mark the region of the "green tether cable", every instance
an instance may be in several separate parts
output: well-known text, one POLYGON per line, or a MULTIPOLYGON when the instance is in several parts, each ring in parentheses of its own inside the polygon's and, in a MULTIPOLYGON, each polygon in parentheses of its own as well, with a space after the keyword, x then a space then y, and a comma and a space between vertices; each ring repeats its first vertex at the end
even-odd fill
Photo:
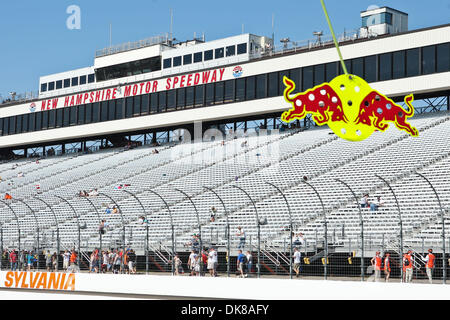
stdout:
POLYGON ((337 49, 341 64, 344 71, 347 76, 348 72, 341 53, 332 25, 326 9, 326 7, 323 0, 320 0, 322 5, 323 10, 331 32, 336 49, 337 49))

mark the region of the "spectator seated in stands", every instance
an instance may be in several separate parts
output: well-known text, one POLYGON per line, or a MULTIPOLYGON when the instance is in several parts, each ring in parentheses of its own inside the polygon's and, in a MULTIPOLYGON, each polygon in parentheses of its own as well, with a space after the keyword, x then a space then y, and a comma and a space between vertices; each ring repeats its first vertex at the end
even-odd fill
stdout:
POLYGON ((149 222, 148 221, 145 217, 146 216, 140 216, 138 220, 140 224, 144 224, 149 222))
POLYGON ((97 190, 98 189, 95 189, 91 191, 91 193, 90 191, 88 195, 91 197, 94 196, 98 196, 99 194, 97 190))
POLYGON ((11 200, 12 198, 12 196, 8 193, 6 193, 4 197, 4 200, 11 200))
POLYGON ((369 195, 367 194, 366 194, 361 198, 360 203, 361 208, 365 208, 369 207, 369 204, 368 199, 369 195))
POLYGON ((377 200, 373 201, 370 202, 370 210, 373 211, 377 211, 379 207, 384 205, 384 202, 381 201, 381 197, 380 196, 376 196, 377 200))

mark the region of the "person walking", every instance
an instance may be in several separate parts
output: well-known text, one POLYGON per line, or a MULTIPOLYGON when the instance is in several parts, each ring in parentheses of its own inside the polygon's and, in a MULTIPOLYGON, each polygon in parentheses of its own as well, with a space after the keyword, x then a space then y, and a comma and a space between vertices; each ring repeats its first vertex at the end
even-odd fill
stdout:
POLYGON ((428 249, 428 253, 424 259, 422 256, 422 260, 426 263, 426 273, 428 277, 430 285, 432 282, 432 274, 435 267, 435 254, 434 256, 433 251, 430 247, 430 249, 428 249))
POLYGON ((413 263, 414 261, 412 255, 412 250, 410 250, 404 255, 403 260, 403 272, 404 280, 407 284, 408 283, 412 282, 413 268, 413 263))
POLYGON ((390 274, 391 270, 390 265, 390 254, 388 253, 387 252, 384 261, 384 265, 383 269, 385 274, 385 281, 388 282, 389 282, 390 274))
POLYGON ((299 276, 300 271, 301 257, 301 252, 297 249, 299 248, 295 247, 293 256, 294 262, 293 268, 296 274, 297 279, 299 276))
POLYGON ((247 266, 246 264, 247 272, 247 276, 252 274, 253 258, 253 257, 250 251, 247 251, 246 254, 247 266))
POLYGON ((371 265, 373 266, 375 273, 375 282, 379 282, 381 278, 381 273, 382 259, 380 255, 380 251, 377 251, 375 256, 371 259, 371 265))
POLYGON ((50 272, 52 268, 52 255, 49 250, 48 250, 46 254, 45 253, 46 264, 46 268, 48 272, 50 272))
POLYGON ((242 278, 244 278, 245 277, 244 272, 244 266, 246 261, 246 257, 245 256, 242 252, 242 250, 238 250, 237 263, 237 269, 239 273, 239 277, 242 278))
POLYGON ((11 268, 11 271, 16 271, 17 269, 17 255, 14 249, 13 249, 9 255, 9 260, 11 268))

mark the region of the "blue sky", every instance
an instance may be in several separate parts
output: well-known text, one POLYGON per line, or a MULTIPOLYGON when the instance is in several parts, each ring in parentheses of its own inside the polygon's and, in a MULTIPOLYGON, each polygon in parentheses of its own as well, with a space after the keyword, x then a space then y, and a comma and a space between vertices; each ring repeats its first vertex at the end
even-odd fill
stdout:
MULTIPOLYGON (((231 0, 223 1, 139 0, 117 1, 58 0, 54 1, 15 0, 0 2, 1 53, 0 60, 0 94, 4 97, 11 91, 21 92, 38 90, 39 76, 93 65, 95 50, 109 46, 109 25, 112 24, 112 44, 138 40, 168 32, 170 25, 170 8, 173 8, 173 36, 180 40, 191 39, 195 31, 199 37, 204 31, 207 41, 240 34, 244 23, 244 32, 268 36, 272 35, 272 13, 275 18, 275 40, 278 45, 280 38, 288 37, 292 40, 304 40, 312 38, 312 31, 323 30, 325 34, 329 33, 319 0, 275 1, 231 0), (81 30, 70 30, 65 26, 69 15, 65 11, 69 5, 78 5, 81 10, 81 30)), ((325 0, 336 33, 358 28, 361 24, 360 13, 370 5, 387 6, 409 13, 409 29, 415 29, 449 23, 450 11, 450 0, 418 1, 392 0, 388 1, 374 0, 325 0)))

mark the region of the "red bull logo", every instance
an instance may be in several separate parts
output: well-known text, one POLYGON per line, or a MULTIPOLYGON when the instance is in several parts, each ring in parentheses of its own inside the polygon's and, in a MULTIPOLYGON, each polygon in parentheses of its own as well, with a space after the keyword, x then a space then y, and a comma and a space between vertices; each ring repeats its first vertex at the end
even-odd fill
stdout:
POLYGON ((291 96, 295 88, 295 83, 285 76, 283 80, 286 87, 284 91, 285 100, 294 107, 283 113, 281 119, 285 122, 290 122, 296 119, 304 119, 309 113, 318 126, 326 124, 341 138, 352 141, 360 141, 369 137, 375 130, 384 131, 389 127, 389 123, 394 123, 397 128, 406 132, 412 136, 418 136, 418 130, 410 125, 407 120, 414 115, 414 108, 411 103, 414 99, 412 94, 405 97, 404 101, 408 108, 408 111, 380 93, 374 90, 360 77, 353 75, 340 75, 328 83, 324 83, 304 92, 291 96))

